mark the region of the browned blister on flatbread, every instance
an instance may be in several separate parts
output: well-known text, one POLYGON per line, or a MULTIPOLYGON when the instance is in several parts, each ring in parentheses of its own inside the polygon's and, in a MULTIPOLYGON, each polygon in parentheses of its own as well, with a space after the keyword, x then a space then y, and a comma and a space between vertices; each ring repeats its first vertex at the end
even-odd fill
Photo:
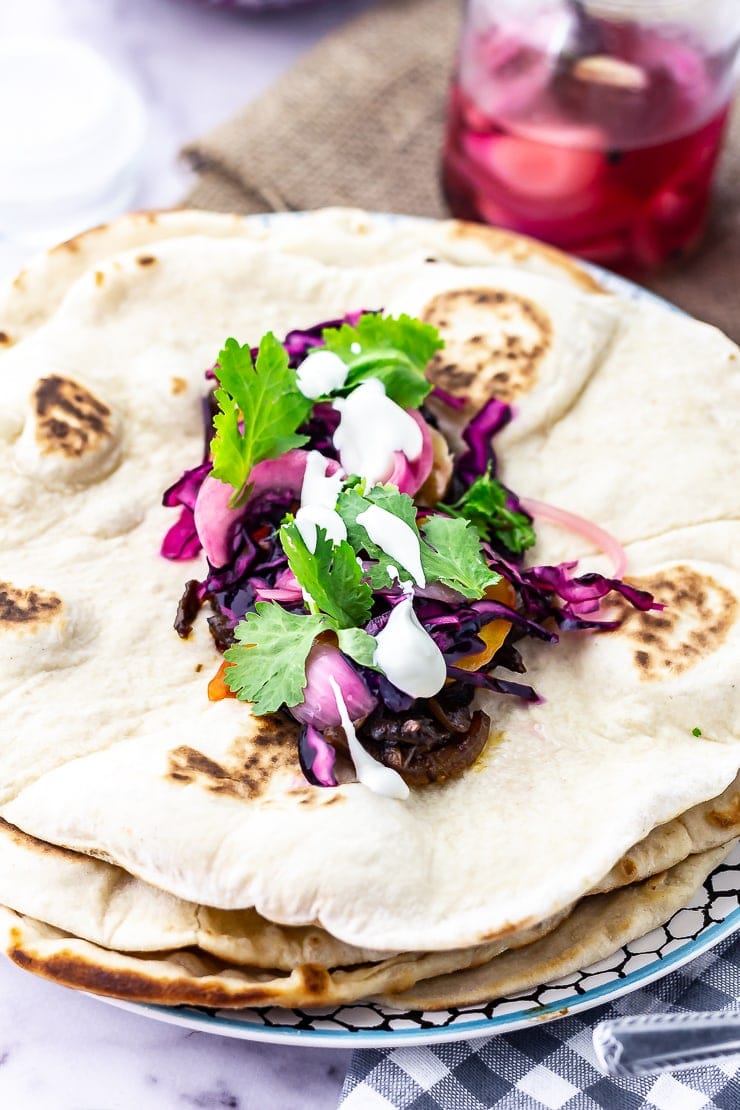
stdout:
POLYGON ((189 745, 180 746, 170 752, 168 758, 168 779, 174 783, 195 784, 211 793, 243 799, 255 799, 266 793, 272 781, 279 775, 302 776, 297 754, 299 725, 282 715, 251 718, 253 731, 236 739, 230 751, 222 761, 218 761, 189 745))
POLYGON ((33 392, 32 401, 35 414, 35 433, 36 441, 42 454, 59 453, 69 458, 79 458, 83 455, 99 451, 113 436, 112 417, 111 410, 89 390, 71 379, 54 374, 38 381, 33 392))
POLYGON ((630 579, 633 585, 649 592, 665 607, 661 610, 639 611, 623 600, 617 603, 622 619, 621 631, 629 640, 632 647, 634 664, 643 680, 647 681, 680 675, 721 646, 737 619, 738 599, 730 590, 711 576, 693 567, 681 564, 648 576, 630 579))
POLYGON ((35 666, 37 671, 63 664, 65 653, 68 649, 71 624, 67 607, 63 599, 54 592, 33 584, 21 585, 0 581, 0 688, 10 689, 16 684, 18 677, 26 674, 30 666, 35 666))
POLYGON ((121 439, 119 422, 110 406, 91 390, 74 379, 56 374, 51 374, 36 381, 29 398, 29 409, 24 430, 16 446, 15 463, 20 471, 54 489, 72 489, 99 481, 111 473, 119 461, 121 439))
POLYGON ((552 325, 546 311, 525 296, 495 288, 471 287, 439 293, 429 302, 421 314, 423 319, 437 328, 445 341, 445 347, 436 354, 428 369, 429 377, 438 385, 454 394, 469 395, 472 405, 476 407, 493 396, 505 402, 512 402, 528 392, 537 384, 539 368, 552 343, 552 325))
POLYGON ((48 591, 33 587, 18 587, 6 582, 0 582, 0 632, 11 629, 17 632, 36 630, 59 617, 63 604, 60 598, 48 591))

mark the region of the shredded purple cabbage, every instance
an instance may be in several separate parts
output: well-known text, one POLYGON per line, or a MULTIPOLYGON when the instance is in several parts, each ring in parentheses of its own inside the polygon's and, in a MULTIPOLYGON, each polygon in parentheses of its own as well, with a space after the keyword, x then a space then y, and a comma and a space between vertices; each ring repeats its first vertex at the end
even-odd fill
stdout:
POLYGON ((344 324, 355 326, 361 316, 378 310, 360 310, 355 312, 348 313, 342 317, 324 322, 306 329, 295 329, 289 332, 283 341, 283 345, 288 353, 291 367, 296 368, 312 349, 323 346, 322 334, 325 329, 338 328, 344 324))
POLYGON ((171 560, 186 560, 194 558, 200 551, 202 547, 196 531, 193 512, 198 492, 211 468, 210 460, 206 460, 198 466, 185 472, 163 495, 163 504, 168 507, 182 506, 177 522, 166 533, 161 546, 161 555, 171 560))
POLYGON ((466 397, 455 395, 451 393, 436 384, 430 392, 429 396, 439 401, 448 407, 455 411, 461 411, 465 406, 467 402, 466 397))
POLYGON ((334 767, 336 756, 335 749, 330 745, 313 725, 305 725, 301 730, 298 746, 299 760, 303 774, 309 783, 316 786, 327 787, 338 785, 334 772, 334 767))
POLYGON ((536 703, 542 700, 532 687, 524 684, 496 678, 483 671, 471 672, 448 665, 447 670, 448 676, 465 684, 490 690, 499 693, 516 696, 527 702, 536 703))
POLYGON ((467 488, 475 479, 483 476, 490 466, 492 475, 496 475, 496 458, 492 442, 493 436, 507 425, 512 418, 512 406, 493 398, 473 418, 462 433, 462 437, 469 449, 456 459, 455 472, 467 488))
POLYGON ((662 605, 655 603, 651 594, 636 588, 618 579, 608 578, 593 571, 576 577, 571 574, 577 565, 575 561, 553 566, 542 566, 529 569, 523 573, 527 581, 540 587, 552 591, 569 604, 573 612, 583 614, 598 611, 600 600, 611 591, 619 593, 638 610, 645 611, 657 608, 662 609, 662 605))

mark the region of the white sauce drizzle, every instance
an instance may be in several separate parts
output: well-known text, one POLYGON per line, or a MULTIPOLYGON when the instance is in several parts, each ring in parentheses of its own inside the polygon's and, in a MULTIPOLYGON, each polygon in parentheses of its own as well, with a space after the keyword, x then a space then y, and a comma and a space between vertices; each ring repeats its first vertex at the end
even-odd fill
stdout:
POLYGON ((330 541, 336 546, 348 537, 345 524, 337 512, 318 505, 299 508, 295 516, 295 524, 307 547, 311 552, 315 553, 317 542, 317 526, 324 528, 330 541))
POLYGON ((369 379, 358 386, 347 398, 334 400, 333 407, 341 414, 340 423, 332 440, 339 453, 343 468, 349 474, 356 474, 366 479, 369 485, 374 485, 388 475, 393 468, 395 451, 402 451, 411 462, 418 459, 423 449, 423 439, 420 427, 400 406, 386 396, 384 385, 377 379, 369 379))
POLYGON ((318 450, 312 450, 308 454, 301 493, 301 506, 319 505, 329 509, 334 509, 344 478, 343 472, 338 469, 334 475, 327 475, 326 471, 329 461, 318 450))
POLYGON ((376 636, 377 644, 374 654, 374 662, 392 683, 405 693, 413 697, 430 697, 439 692, 446 680, 446 666, 443 654, 432 638, 421 625, 413 609, 412 598, 408 596, 394 607, 385 626, 376 636))
POLYGON ((333 692, 338 712, 359 781, 374 793, 403 801, 409 797, 409 787, 396 771, 376 761, 362 746, 357 737, 339 686, 334 678, 330 675, 329 683, 333 692))
POLYGON ((295 522, 299 532, 309 550, 314 553, 316 549, 317 539, 317 526, 324 528, 334 547, 347 538, 347 530, 343 520, 335 510, 336 501, 343 481, 343 474, 341 470, 330 476, 325 473, 329 461, 319 451, 312 451, 308 453, 301 494, 301 506, 296 513, 295 522))
POLYGON ((335 390, 340 389, 345 383, 348 372, 348 367, 338 355, 331 351, 320 349, 308 355, 297 368, 296 373, 298 390, 306 397, 313 400, 322 396, 326 396, 335 390))
POLYGON ((410 574, 417 585, 422 588, 427 584, 421 562, 419 541, 413 530, 405 521, 379 506, 372 505, 357 516, 357 522, 365 528, 371 540, 387 554, 395 560, 410 574))

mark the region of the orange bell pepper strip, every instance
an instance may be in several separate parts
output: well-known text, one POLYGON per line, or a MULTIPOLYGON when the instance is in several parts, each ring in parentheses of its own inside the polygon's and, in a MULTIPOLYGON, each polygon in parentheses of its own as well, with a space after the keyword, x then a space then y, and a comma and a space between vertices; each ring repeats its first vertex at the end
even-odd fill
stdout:
POLYGON ((224 677, 226 668, 233 665, 224 660, 213 678, 209 681, 208 688, 208 699, 215 702, 228 698, 235 698, 236 694, 232 691, 226 683, 224 677))
MULTIPOLYGON (((485 643, 485 648, 479 652, 464 657, 456 661, 455 666, 459 668, 473 672, 478 670, 490 662, 493 657, 502 645, 511 626, 511 622, 501 619, 495 619, 482 626, 478 633, 478 637, 485 643)), ((516 600, 515 588, 503 577, 500 582, 486 588, 485 597, 490 600, 496 600, 513 608, 516 600)))

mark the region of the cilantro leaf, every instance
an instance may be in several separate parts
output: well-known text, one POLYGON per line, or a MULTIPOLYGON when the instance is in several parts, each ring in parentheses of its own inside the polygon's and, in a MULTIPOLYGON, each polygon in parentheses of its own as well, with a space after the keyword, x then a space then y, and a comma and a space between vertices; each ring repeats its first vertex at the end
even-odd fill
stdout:
POLYGON ((372 590, 364 580, 362 568, 358 565, 353 548, 345 540, 334 547, 323 528, 317 527, 317 539, 315 553, 308 549, 295 523, 289 519, 280 529, 280 539, 291 569, 301 586, 317 609, 331 618, 336 629, 347 629, 364 625, 370 618, 372 606, 372 590))
POLYGON ((376 639, 360 628, 340 629, 337 634, 340 650, 361 665, 374 669, 378 669, 374 663, 374 653, 377 646, 376 639))
POLYGON ((359 319, 356 325, 344 324, 337 328, 324 329, 322 336, 327 348, 337 354, 349 367, 346 383, 341 392, 346 394, 367 378, 376 377, 384 384, 387 396, 404 408, 418 408, 433 387, 424 375, 427 364, 444 343, 435 327, 404 314, 396 318, 383 316, 378 313, 365 313, 359 319))
POLYGON ((421 558, 424 571, 428 581, 440 581, 469 598, 482 598, 487 586, 497 583, 501 576, 489 568, 482 553, 480 537, 467 520, 434 515, 428 518, 422 526, 422 537, 427 542, 421 544, 421 558))
POLYGON ((225 660, 232 665, 225 669, 224 680, 239 699, 253 703, 253 712, 257 715, 275 712, 283 705, 292 706, 301 703, 306 682, 306 660, 316 637, 331 628, 331 622, 325 616, 291 613, 275 603, 261 602, 256 604, 256 611, 247 615, 235 628, 236 644, 225 652, 225 660))
POLYGON ((312 402, 301 394, 296 385, 295 373, 289 367, 287 353, 272 333, 267 333, 260 342, 255 366, 248 346, 240 346, 234 338, 228 339, 219 355, 216 375, 220 386, 214 395, 220 411, 214 416, 215 435, 212 442, 212 476, 235 488, 230 503, 231 508, 244 504, 250 493, 249 476, 254 466, 265 459, 276 458, 290 449, 305 444, 309 437, 295 433, 311 411, 312 402))
POLYGON ((373 504, 399 517, 412 528, 414 534, 418 535, 416 520, 416 509, 412 500, 408 495, 400 493, 394 486, 376 486, 362 495, 357 488, 346 488, 339 494, 336 509, 347 527, 349 543, 358 555, 365 555, 367 560, 364 573, 373 590, 387 589, 394 585, 396 578, 389 573, 389 566, 401 571, 397 561, 371 540, 365 528, 357 522, 357 517, 373 504))
POLYGON ((477 478, 459 500, 450 506, 444 504, 439 507, 453 515, 462 517, 469 521, 484 540, 496 540, 513 553, 520 554, 535 544, 536 535, 530 519, 525 513, 507 508, 508 493, 505 487, 490 474, 490 466, 486 474, 477 478))

